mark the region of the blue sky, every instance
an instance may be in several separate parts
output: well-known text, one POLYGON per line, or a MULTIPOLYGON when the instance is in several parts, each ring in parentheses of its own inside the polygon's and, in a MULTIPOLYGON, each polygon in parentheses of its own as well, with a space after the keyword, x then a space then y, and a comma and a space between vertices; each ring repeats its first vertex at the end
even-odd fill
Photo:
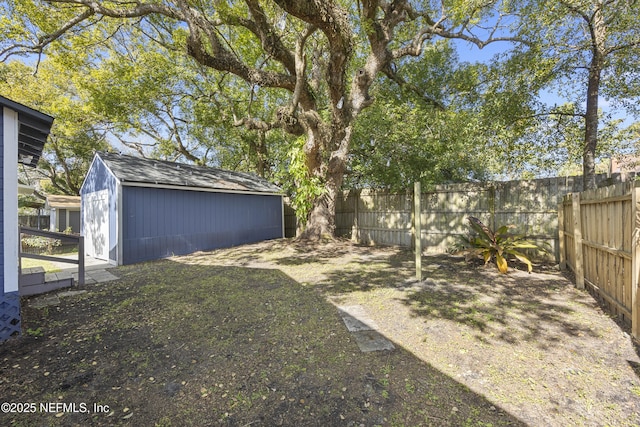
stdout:
MULTIPOLYGON (((453 40, 452 43, 456 47, 461 62, 481 62, 486 63, 491 62, 495 55, 511 49, 514 46, 508 42, 498 42, 492 43, 481 49, 474 45, 465 42, 453 40)), ((599 104, 599 108, 607 113, 611 113, 613 118, 623 119, 623 126, 628 126, 640 119, 629 114, 625 111, 621 109, 613 109, 611 102, 603 97, 600 97, 599 104)), ((549 106, 560 105, 570 101, 562 97, 552 90, 545 90, 540 95, 540 100, 549 106)))

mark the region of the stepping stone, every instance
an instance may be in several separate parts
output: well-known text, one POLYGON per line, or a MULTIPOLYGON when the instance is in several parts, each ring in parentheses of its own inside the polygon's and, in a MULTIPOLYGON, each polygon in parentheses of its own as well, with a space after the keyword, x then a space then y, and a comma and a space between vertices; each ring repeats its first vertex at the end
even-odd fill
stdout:
POLYGON ((381 334, 377 331, 378 325, 366 313, 364 307, 357 305, 351 306, 338 306, 339 312, 347 328, 351 333, 361 351, 366 352, 389 350, 395 349, 394 345, 381 334))
POLYGON ((57 295, 50 295, 50 296, 39 298, 31 303, 31 307, 40 309, 45 307, 52 306, 60 304, 60 301, 57 295))
POLYGON ((101 283, 101 282, 114 281, 119 280, 119 277, 114 275, 111 273, 105 270, 98 270, 100 271, 93 272, 89 274, 96 282, 101 283))
POLYGON ((341 316, 347 328, 350 332, 354 332, 370 330, 377 330, 378 326, 366 313, 363 307, 359 305, 355 305, 353 306, 342 306, 338 307, 341 316))
POLYGON ((69 291, 59 292, 58 295, 60 297, 67 297, 79 295, 83 294, 87 292, 86 290, 77 290, 75 291, 71 290, 73 291, 69 291))
POLYGON ((395 349, 394 345, 381 334, 374 330, 369 330, 367 331, 352 332, 352 335, 355 339, 358 346, 362 352, 368 352, 388 350, 390 351, 395 349))

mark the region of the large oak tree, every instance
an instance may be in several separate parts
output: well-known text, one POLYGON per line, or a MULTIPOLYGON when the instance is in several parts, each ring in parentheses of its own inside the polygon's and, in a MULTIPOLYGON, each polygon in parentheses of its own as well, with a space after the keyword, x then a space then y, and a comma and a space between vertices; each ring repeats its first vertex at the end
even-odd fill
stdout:
POLYGON ((433 37, 458 38, 482 47, 491 42, 505 39, 494 35, 505 33, 496 30, 502 25, 502 2, 454 1, 364 0, 354 2, 344 0, 204 1, 172 0, 161 2, 130 2, 87 0, 14 0, 8 4, 14 22, 3 22, 3 32, 9 36, 0 46, 0 61, 16 54, 41 54, 46 48, 67 51, 77 49, 97 49, 96 61, 105 56, 100 40, 107 40, 128 24, 143 28, 151 39, 172 39, 173 43, 183 43, 185 53, 203 66, 235 76, 255 88, 277 91, 284 101, 275 107, 267 120, 249 115, 234 117, 234 125, 264 132, 275 128, 302 138, 306 178, 320 184, 321 190, 308 193, 311 199, 305 236, 312 238, 333 234, 336 196, 341 187, 348 161, 355 120, 374 101, 370 93, 371 84, 383 73, 400 84, 406 83, 396 76, 397 67, 412 57, 418 57, 433 37), (493 28, 483 28, 476 25, 489 17, 493 28))

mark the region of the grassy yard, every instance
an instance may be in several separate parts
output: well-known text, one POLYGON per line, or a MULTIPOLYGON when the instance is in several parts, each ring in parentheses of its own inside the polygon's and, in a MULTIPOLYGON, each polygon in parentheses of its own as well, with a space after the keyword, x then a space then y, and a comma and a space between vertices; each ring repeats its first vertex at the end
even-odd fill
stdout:
POLYGON ((32 298, 23 305, 23 337, 0 345, 0 388, 5 401, 69 404, 54 406, 54 413, 0 414, 0 425, 265 426, 460 426, 639 425, 640 383, 636 372, 640 360, 628 335, 597 307, 588 294, 576 291, 564 276, 547 268, 530 275, 516 270, 506 276, 454 257, 425 257, 425 282, 412 282, 412 254, 398 249, 358 247, 345 242, 309 247, 288 241, 275 241, 113 269, 120 281, 89 287, 84 294, 59 299, 55 306, 41 304, 47 296, 32 298), (392 351, 362 353, 339 316, 336 305, 360 304, 397 348, 392 351), (80 411, 69 411, 72 404, 80 411))
POLYGON ((42 267, 45 271, 47 273, 59 272, 61 269, 51 262, 45 260, 41 260, 26 258, 22 258, 21 265, 22 269, 25 269, 37 267, 42 267))

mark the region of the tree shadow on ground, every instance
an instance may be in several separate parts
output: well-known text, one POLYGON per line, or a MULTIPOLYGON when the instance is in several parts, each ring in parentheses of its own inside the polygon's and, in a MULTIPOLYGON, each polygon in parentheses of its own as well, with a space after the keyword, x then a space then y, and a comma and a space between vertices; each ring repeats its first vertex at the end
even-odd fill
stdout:
POLYGON ((423 281, 419 284, 413 277, 413 255, 406 251, 399 251, 390 256, 385 262, 378 260, 376 264, 350 270, 343 269, 327 274, 322 289, 329 295, 345 295, 356 292, 367 292, 387 288, 398 292, 396 299, 411 310, 412 315, 426 320, 437 319, 452 321, 477 331, 477 339, 484 340, 489 337, 511 343, 521 340, 537 342, 542 349, 568 337, 593 336, 598 333, 576 318, 575 307, 579 305, 595 306, 594 301, 586 294, 567 292, 572 286, 560 273, 549 271, 530 274, 513 268, 507 275, 499 274, 494 267, 465 261, 464 258, 445 255, 431 255, 423 257, 423 281))
POLYGON ((288 239, 278 239, 251 245, 245 245, 213 252, 200 252, 189 256, 197 263, 196 257, 202 258, 203 263, 209 263, 213 254, 217 261, 227 261, 238 266, 251 266, 262 261, 269 261, 282 266, 303 266, 309 264, 323 264, 340 265, 340 259, 349 255, 356 251, 366 259, 386 259, 386 255, 380 255, 380 249, 375 247, 354 245, 345 240, 338 240, 338 244, 334 241, 322 243, 288 239), (269 253, 269 258, 264 260, 265 253, 269 253))
POLYGON ((638 385, 630 368, 638 359, 617 327, 587 292, 580 291, 560 272, 545 266, 536 266, 533 274, 513 269, 506 275, 499 274, 495 268, 444 255, 423 257, 423 281, 419 283, 413 277, 413 253, 397 250, 387 261, 349 263, 326 273, 316 287, 335 303, 342 305, 361 304, 389 338, 402 343, 415 355, 506 407, 523 420, 534 425, 636 425, 638 421, 638 385), (596 408, 592 405, 595 400, 601 404, 596 408))
MULTIPOLYGON (((399 301, 411 309, 414 316, 429 319, 443 319, 453 321, 478 331, 477 339, 484 340, 488 336, 511 343, 521 340, 536 341, 543 348, 569 337, 593 336, 597 333, 574 318, 576 304, 593 306, 593 300, 587 295, 563 292, 571 285, 563 276, 543 265, 530 275, 513 268, 508 275, 499 275, 493 267, 447 255, 430 255, 423 258, 423 283, 415 283, 414 256, 410 251, 393 248, 375 248, 353 245, 312 245, 305 242, 270 242, 267 249, 275 254, 268 261, 284 269, 320 264, 324 269, 317 282, 318 288, 329 297, 383 289, 402 290, 399 301)), ((251 265, 261 261, 263 247, 259 245, 236 248, 225 253, 221 259, 228 259, 236 265, 251 265)))
MULTIPOLYGON (((637 361, 627 360, 627 362, 634 372, 636 376, 640 379, 640 362, 637 361)), ((634 338, 631 338, 633 347, 635 352, 639 359, 640 359, 640 341, 634 338)))
POLYGON ((14 402, 58 402, 90 406, 88 411, 61 410, 56 413, 0 414, 2 424, 93 425, 280 425, 284 426, 371 425, 424 425, 453 426, 471 424, 521 426, 522 422, 399 346, 392 352, 361 353, 334 306, 315 289, 303 286, 279 270, 191 264, 168 260, 118 268, 119 282, 87 287, 88 293, 60 299, 59 305, 35 309, 38 297, 24 301, 23 320, 25 331, 39 331, 0 346, 0 368, 4 398, 14 402), (107 411, 93 411, 95 403, 107 411))

